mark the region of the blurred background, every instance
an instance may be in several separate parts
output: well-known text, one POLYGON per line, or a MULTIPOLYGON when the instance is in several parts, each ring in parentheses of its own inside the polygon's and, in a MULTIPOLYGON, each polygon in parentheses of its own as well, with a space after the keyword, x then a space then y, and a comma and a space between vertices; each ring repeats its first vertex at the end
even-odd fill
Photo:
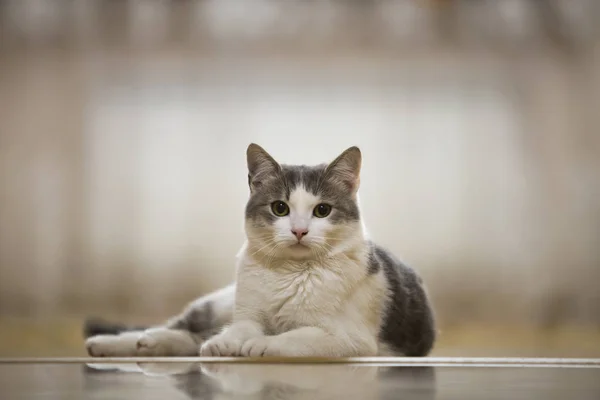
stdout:
POLYGON ((163 321, 190 301, 233 280, 235 255, 243 241, 243 210, 248 193, 244 150, 251 141, 261 144, 280 162, 313 164, 331 160, 348 146, 360 145, 364 159, 360 196, 364 218, 373 238, 420 271, 428 285, 438 316, 441 336, 434 356, 600 356, 600 2, 593 0, 336 0, 206 0, 202 1, 170 0, 0 0, 0 356, 84 355, 80 322, 91 315, 138 323, 163 321))

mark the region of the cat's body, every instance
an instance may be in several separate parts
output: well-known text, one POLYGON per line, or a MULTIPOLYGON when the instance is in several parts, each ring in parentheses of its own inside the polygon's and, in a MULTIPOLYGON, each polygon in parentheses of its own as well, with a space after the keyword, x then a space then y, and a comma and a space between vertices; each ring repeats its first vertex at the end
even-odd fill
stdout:
POLYGON ((350 148, 330 164, 311 167, 278 165, 260 146, 250 145, 247 152, 251 194, 246 209, 246 242, 238 255, 236 283, 191 303, 183 313, 163 326, 143 331, 128 331, 118 334, 92 336, 87 342, 88 352, 93 356, 160 356, 197 355, 201 343, 200 356, 360 356, 391 355, 425 356, 436 341, 433 314, 420 278, 416 273, 366 237, 359 210, 357 197, 361 156, 358 148, 350 148))

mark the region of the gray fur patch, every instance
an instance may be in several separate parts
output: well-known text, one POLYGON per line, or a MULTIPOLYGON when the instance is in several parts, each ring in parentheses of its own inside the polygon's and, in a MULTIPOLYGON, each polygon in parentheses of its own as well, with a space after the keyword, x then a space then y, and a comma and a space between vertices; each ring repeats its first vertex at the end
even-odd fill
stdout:
POLYGON ((212 302, 207 302, 201 306, 203 307, 193 307, 185 311, 184 313, 168 324, 169 328, 173 329, 186 330, 194 334, 198 334, 210 332, 213 328, 214 313, 212 302))
POLYGON ((372 251, 368 271, 375 274, 378 270, 383 269, 391 294, 379 336, 381 340, 397 351, 407 356, 425 356, 430 352, 435 341, 436 335, 433 312, 420 278, 413 269, 405 265, 395 258, 390 252, 379 246, 372 244, 372 251), (377 268, 374 264, 378 264, 377 268))
POLYGON ((378 273, 381 269, 381 263, 379 259, 377 258, 375 246, 371 243, 370 242, 370 246, 371 250, 368 256, 368 258, 367 271, 368 275, 373 275, 378 273))
POLYGON ((207 302, 202 308, 198 309, 193 309, 186 317, 188 325, 188 330, 193 333, 200 333, 205 332, 211 330, 213 323, 214 317, 213 306, 211 302, 207 302))
POLYGON ((84 338, 87 338, 98 335, 117 335, 124 332, 133 331, 144 330, 149 328, 145 326, 129 325, 122 323, 109 322, 103 319, 97 318, 89 318, 84 322, 83 331, 84 338))

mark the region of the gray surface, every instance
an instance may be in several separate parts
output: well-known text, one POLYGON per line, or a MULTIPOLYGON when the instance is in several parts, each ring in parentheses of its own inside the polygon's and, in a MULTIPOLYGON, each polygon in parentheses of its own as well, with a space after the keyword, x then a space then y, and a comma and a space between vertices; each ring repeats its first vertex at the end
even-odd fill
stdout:
MULTIPOLYGON (((574 368, 536 366, 532 367, 498 366, 491 367, 473 366, 420 367, 400 366, 377 367, 370 364, 348 365, 230 364, 211 363, 207 364, 169 362, 147 364, 112 364, 127 371, 99 370, 77 363, 0 363, 0 391, 2 399, 138 399, 346 399, 497 399, 600 399, 600 368, 578 366, 574 368)), ((97 367, 112 368, 106 365, 97 367)))

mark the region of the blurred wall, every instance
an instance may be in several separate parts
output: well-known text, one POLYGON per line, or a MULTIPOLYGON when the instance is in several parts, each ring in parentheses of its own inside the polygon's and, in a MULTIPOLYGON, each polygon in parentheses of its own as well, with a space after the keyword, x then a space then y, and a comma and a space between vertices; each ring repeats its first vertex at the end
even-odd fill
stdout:
POLYGON ((313 164, 330 160, 351 144, 361 146, 364 157, 360 202, 371 235, 423 273, 444 325, 468 322, 531 324, 548 328, 572 323, 600 326, 600 253, 598 243, 600 235, 600 51, 594 2, 551 2, 555 7, 527 1, 493 2, 288 2, 250 1, 244 10, 232 1, 75 2, 1 1, 0 96, 0 313, 8 315, 51 315, 113 312, 165 316, 177 311, 187 301, 232 280, 235 255, 243 240, 243 210, 247 194, 244 148, 257 141, 281 162, 313 164))

